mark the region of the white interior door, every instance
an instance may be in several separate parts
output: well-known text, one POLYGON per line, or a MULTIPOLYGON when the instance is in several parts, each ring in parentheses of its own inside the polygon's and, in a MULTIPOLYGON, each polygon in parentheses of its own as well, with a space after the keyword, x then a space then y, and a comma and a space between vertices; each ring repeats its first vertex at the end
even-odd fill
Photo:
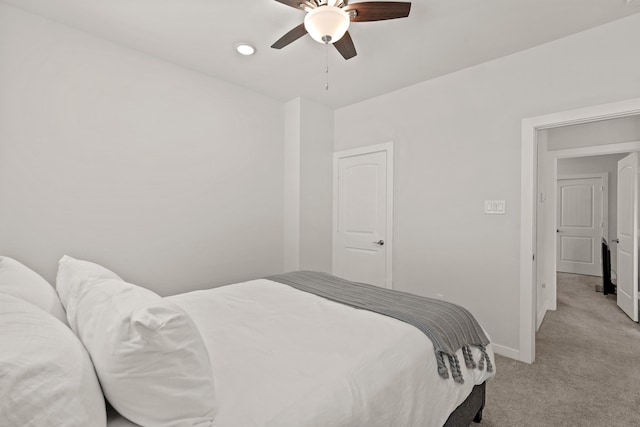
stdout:
POLYGON ((617 232, 617 304, 630 318, 637 322, 638 318, 638 233, 637 229, 638 223, 638 153, 632 153, 618 162, 618 189, 617 232))
POLYGON ((336 157, 336 181, 334 199, 334 226, 335 230, 333 271, 335 275, 349 280, 372 284, 383 287, 391 287, 391 241, 390 212, 391 194, 389 170, 389 152, 384 150, 365 154, 336 157))
POLYGON ((604 187, 603 178, 581 178, 577 179, 557 179, 557 271, 571 273, 598 276, 602 276, 601 253, 601 242, 604 226, 603 218, 604 214, 603 201, 604 187))

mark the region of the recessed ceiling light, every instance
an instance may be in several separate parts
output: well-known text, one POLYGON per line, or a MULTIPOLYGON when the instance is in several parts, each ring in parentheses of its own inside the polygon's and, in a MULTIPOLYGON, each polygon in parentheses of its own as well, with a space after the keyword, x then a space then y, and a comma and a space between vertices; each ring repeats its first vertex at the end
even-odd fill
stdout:
POLYGON ((236 44, 235 47, 238 53, 248 56, 254 54, 256 50, 253 46, 247 43, 243 42, 236 44))

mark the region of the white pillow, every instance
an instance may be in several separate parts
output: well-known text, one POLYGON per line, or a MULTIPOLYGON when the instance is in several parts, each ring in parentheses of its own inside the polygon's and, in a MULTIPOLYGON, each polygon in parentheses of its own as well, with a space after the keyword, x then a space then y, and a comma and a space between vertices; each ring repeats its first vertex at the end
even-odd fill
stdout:
POLYGON ((69 328, 41 309, 30 303, 7 294, 0 292, 0 397, 0 426, 106 426, 105 402, 91 360, 82 344, 69 328))
POLYGON ((56 317, 66 324, 67 323, 65 311, 54 288, 43 278, 37 273, 14 259, 4 256, 0 256, 0 291, 22 299, 40 308, 56 317))
POLYGON ((98 264, 87 261, 75 259, 69 256, 65 255, 59 260, 58 270, 56 280, 56 290, 63 305, 67 312, 66 316, 73 331, 77 333, 77 327, 74 322, 76 317, 75 313, 68 308, 68 297, 73 287, 79 286, 84 281, 89 278, 105 278, 122 280, 119 276, 110 270, 98 264))
POLYGON ((91 356, 106 397, 118 412, 135 423, 146 426, 210 426, 217 409, 211 363, 198 329, 188 315, 174 303, 157 295, 151 291, 117 279, 88 279, 72 288, 67 300, 68 312, 77 315, 71 323, 77 325, 77 333, 91 356))

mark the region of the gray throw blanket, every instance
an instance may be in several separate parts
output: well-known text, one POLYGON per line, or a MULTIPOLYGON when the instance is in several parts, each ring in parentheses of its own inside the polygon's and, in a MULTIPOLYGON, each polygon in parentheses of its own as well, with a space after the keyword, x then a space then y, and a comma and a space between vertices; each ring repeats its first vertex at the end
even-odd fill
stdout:
POLYGON ((347 281, 325 273, 309 271, 298 271, 266 277, 266 279, 288 285, 296 289, 317 295, 329 300, 395 318, 414 326, 424 333, 433 342, 439 375, 447 379, 449 375, 445 360, 446 355, 454 381, 460 383, 464 382, 456 353, 457 349, 462 349, 466 366, 470 369, 476 368, 483 370, 486 362, 487 371, 492 372, 493 368, 485 347, 490 341, 473 316, 463 307, 447 302, 356 282, 347 281), (480 349, 481 357, 476 365, 469 346, 474 345, 480 349))

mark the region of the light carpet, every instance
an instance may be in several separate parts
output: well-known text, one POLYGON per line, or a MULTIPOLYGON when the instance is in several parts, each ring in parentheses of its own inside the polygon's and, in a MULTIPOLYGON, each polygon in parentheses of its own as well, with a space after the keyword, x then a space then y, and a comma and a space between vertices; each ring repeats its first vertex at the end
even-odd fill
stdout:
POLYGON ((628 318, 616 305, 616 296, 595 292, 595 286, 603 279, 595 277, 558 273, 558 287, 557 310, 548 312, 536 337, 536 361, 531 365, 496 355, 497 376, 487 384, 487 399, 483 420, 479 427, 552 426, 621 426, 640 426, 640 326, 628 318))

